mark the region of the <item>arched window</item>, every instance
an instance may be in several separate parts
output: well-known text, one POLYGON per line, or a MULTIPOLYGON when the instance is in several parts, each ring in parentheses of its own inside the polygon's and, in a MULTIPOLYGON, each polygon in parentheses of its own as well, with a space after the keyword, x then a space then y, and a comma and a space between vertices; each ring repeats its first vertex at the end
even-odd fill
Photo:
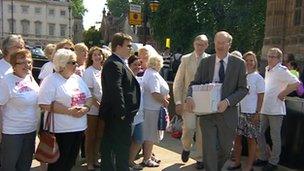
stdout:
POLYGON ((21 22, 22 32, 23 36, 27 36, 30 32, 30 21, 25 19, 21 20, 21 22))
POLYGON ((40 21, 35 21, 35 34, 36 36, 40 36, 42 33, 41 34, 42 30, 42 22, 40 21))

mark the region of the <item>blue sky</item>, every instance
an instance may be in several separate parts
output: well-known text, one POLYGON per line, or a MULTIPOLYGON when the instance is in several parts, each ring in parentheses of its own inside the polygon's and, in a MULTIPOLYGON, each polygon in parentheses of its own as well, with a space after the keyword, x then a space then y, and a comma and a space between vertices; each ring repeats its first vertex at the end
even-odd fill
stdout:
POLYGON ((96 22, 100 22, 102 18, 102 12, 106 2, 106 0, 84 0, 84 5, 88 12, 86 12, 83 19, 83 23, 84 27, 86 30, 92 26, 95 25, 97 29, 98 28, 100 27, 100 24, 96 24, 96 22))

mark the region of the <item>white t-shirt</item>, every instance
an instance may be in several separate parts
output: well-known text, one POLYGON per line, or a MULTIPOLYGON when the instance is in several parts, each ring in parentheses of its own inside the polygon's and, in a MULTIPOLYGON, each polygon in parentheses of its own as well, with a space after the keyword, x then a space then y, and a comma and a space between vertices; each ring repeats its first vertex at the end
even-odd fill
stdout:
POLYGON ((265 89, 265 83, 263 78, 258 72, 254 72, 252 73, 247 75, 247 84, 249 88, 249 90, 248 94, 244 97, 240 103, 241 103, 241 112, 244 113, 251 114, 255 114, 257 105, 258 95, 260 93, 264 93, 265 89))
POLYGON ((39 86, 31 75, 27 75, 25 78, 21 78, 11 73, 9 73, 3 77, 0 81, 0 105, 4 106, 2 107, 3 119, 3 128, 2 133, 7 134, 23 134, 32 132, 37 129, 37 123, 38 119, 36 113, 38 107, 37 104, 38 94, 39 90, 39 86))
MULTIPOLYGON (((38 104, 43 104, 50 105, 54 101, 58 102, 62 104, 67 107, 78 106, 83 106, 85 103, 87 98, 91 98, 91 93, 82 78, 75 74, 71 75, 67 80, 58 73, 53 73, 47 77, 42 81, 39 94, 38 100, 38 104)), ((73 132, 82 131, 86 129, 87 125, 87 116, 85 115, 79 118, 64 114, 54 113, 54 127, 55 125, 54 132, 56 133, 69 132, 73 132)))
POLYGON ((141 93, 140 105, 139 109, 134 118, 133 125, 136 125, 143 122, 144 120, 143 105, 143 100, 142 85, 142 78, 144 77, 136 77, 137 80, 140 85, 141 93))
POLYGON ((54 65, 53 62, 50 61, 46 63, 42 66, 40 73, 38 77, 41 81, 42 80, 52 73, 53 73, 54 69, 54 65))
POLYGON ((13 70, 11 64, 10 66, 10 62, 9 64, 3 57, 0 61, 0 77, 2 77, 7 74, 9 73, 13 73, 13 70))
MULTIPOLYGON (((92 90, 92 95, 99 101, 101 101, 102 94, 101 79, 101 70, 99 70, 95 69, 92 65, 85 70, 83 77, 82 77, 85 83, 87 84, 88 88, 92 90)), ((98 108, 95 106, 93 104, 88 114, 97 116, 99 112, 99 108, 98 108)))
POLYGON ((285 102, 278 99, 278 94, 286 88, 288 84, 293 84, 299 82, 298 78, 290 73, 290 72, 286 67, 281 65, 282 64, 277 64, 277 65, 270 70, 269 70, 268 66, 266 67, 265 76, 265 91, 263 103, 261 111, 262 114, 273 115, 286 115, 286 111, 285 102))
POLYGON ((155 100, 152 96, 152 93, 157 92, 155 93, 159 93, 165 96, 169 94, 169 87, 167 83, 157 71, 153 69, 149 68, 145 71, 145 72, 143 76, 143 102, 144 106, 143 107, 144 109, 153 110, 159 110, 161 106, 161 104, 155 100))
POLYGON ((80 66, 77 66, 75 72, 75 74, 80 75, 78 76, 83 77, 83 75, 85 71, 85 69, 86 69, 84 65, 80 66))

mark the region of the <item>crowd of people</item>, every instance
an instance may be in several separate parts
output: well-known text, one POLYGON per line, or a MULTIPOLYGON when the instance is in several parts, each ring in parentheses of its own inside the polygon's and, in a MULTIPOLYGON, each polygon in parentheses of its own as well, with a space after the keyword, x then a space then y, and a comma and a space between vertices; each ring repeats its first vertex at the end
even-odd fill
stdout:
MULTIPOLYGON (((167 47, 163 56, 142 46, 135 55, 132 49, 132 37, 124 33, 115 33, 111 43, 111 49, 103 47, 94 46, 89 48, 83 43, 74 44, 71 40, 65 39, 55 44, 48 44, 44 50, 49 62, 44 64, 38 77, 40 82, 36 82, 32 75, 33 61, 30 51, 25 48, 25 43, 21 35, 11 35, 4 39, 2 45, 3 57, 0 61, 0 98, 1 120, 1 163, 0 170, 9 171, 29 170, 35 153, 35 139, 39 130, 44 129, 46 115, 53 113, 54 122, 50 131, 54 133, 59 149, 60 157, 56 162, 47 164, 42 163, 43 169, 51 171, 70 171, 74 165, 79 154, 86 159, 88 170, 94 170, 99 168, 104 171, 113 171, 141 170, 145 167, 159 167, 161 162, 153 152, 153 145, 162 139, 159 129, 159 115, 161 107, 167 108, 169 104, 170 90, 167 82, 170 64, 170 52, 167 47), (143 154, 142 163, 135 163, 136 157, 141 149, 143 154)), ((281 151, 281 139, 280 132, 283 119, 286 114, 285 97, 300 86, 299 75, 295 61, 291 57, 284 59, 284 64, 288 67, 282 66, 283 54, 279 48, 271 48, 267 53, 267 65, 264 78, 259 74, 257 57, 254 52, 248 51, 243 55, 239 52, 229 53, 233 38, 228 32, 220 31, 214 36, 215 54, 211 55, 205 52, 209 45, 207 36, 202 34, 195 37, 193 43, 193 52, 183 55, 179 52, 173 56, 180 61, 175 69, 173 87, 173 91, 176 114, 181 115, 183 120, 181 141, 182 145, 181 160, 187 163, 193 144, 199 154, 196 158, 196 169, 205 169, 209 171, 221 170, 227 160, 233 153, 234 161, 227 169, 234 170, 242 168, 246 171, 253 171, 253 165, 262 166, 265 171, 276 169, 278 164, 281 151), (216 82, 222 84, 221 93, 221 101, 217 104, 218 112, 199 116, 193 111, 198 104, 194 104, 192 86, 216 82), (241 165, 242 135, 248 139, 248 157, 243 167, 241 165), (264 133, 269 126, 273 145, 270 157, 266 155, 266 143, 264 133)))

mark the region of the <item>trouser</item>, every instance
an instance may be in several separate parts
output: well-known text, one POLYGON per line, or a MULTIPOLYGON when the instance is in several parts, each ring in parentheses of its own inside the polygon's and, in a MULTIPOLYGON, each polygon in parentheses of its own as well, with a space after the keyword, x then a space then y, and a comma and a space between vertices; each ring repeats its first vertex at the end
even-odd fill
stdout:
POLYGON ((103 134, 104 124, 103 120, 100 119, 99 116, 89 115, 87 115, 87 119, 88 125, 86 132, 86 143, 85 141, 86 150, 85 148, 86 154, 86 159, 88 164, 95 164, 95 162, 97 162, 100 149, 100 142, 103 134))
POLYGON ((105 119, 105 128, 104 133, 101 144, 101 162, 102 164, 101 171, 128 171, 129 169, 129 151, 131 143, 131 124, 130 122, 126 120, 122 120, 117 118, 118 119, 105 119))
POLYGON ((262 135, 258 136, 259 156, 259 159, 263 160, 267 160, 266 149, 267 144, 266 143, 265 132, 270 125, 270 134, 272 142, 272 146, 271 155, 269 159, 269 163, 276 165, 278 164, 280 158, 281 148, 281 129, 283 118, 283 116, 281 115, 277 116, 279 115, 274 116, 272 115, 266 115, 262 114, 260 118, 261 122, 261 134, 262 135))
POLYGON ((206 171, 220 171, 224 165, 229 156, 230 151, 232 147, 232 143, 235 137, 235 131, 237 127, 237 114, 225 113, 223 114, 213 114, 200 117, 200 125, 202 130, 203 142, 203 152, 205 168, 206 171), (224 119, 224 115, 229 115, 232 119, 230 120, 234 122, 229 123, 224 119))
POLYGON ((48 165, 48 171, 70 171, 75 164, 76 159, 78 155, 82 137, 83 137, 84 131, 80 131, 78 132, 58 133, 55 134, 57 142, 59 148, 60 156, 58 160, 54 163, 48 165))
POLYGON ((196 145, 195 145, 197 153, 200 155, 198 156, 197 157, 197 161, 202 161, 203 157, 203 152, 202 147, 203 149, 202 141, 203 141, 202 137, 201 128, 199 123, 199 119, 195 114, 191 113, 184 113, 182 117, 183 118, 182 133, 181 141, 183 146, 183 149, 189 152, 193 143, 193 137, 195 132, 196 138, 196 145))
POLYGON ((28 171, 30 170, 34 152, 35 148, 35 143, 36 131, 34 131, 34 132, 22 134, 2 134, 2 142, 1 147, 2 151, 1 162, 1 171, 28 171))

